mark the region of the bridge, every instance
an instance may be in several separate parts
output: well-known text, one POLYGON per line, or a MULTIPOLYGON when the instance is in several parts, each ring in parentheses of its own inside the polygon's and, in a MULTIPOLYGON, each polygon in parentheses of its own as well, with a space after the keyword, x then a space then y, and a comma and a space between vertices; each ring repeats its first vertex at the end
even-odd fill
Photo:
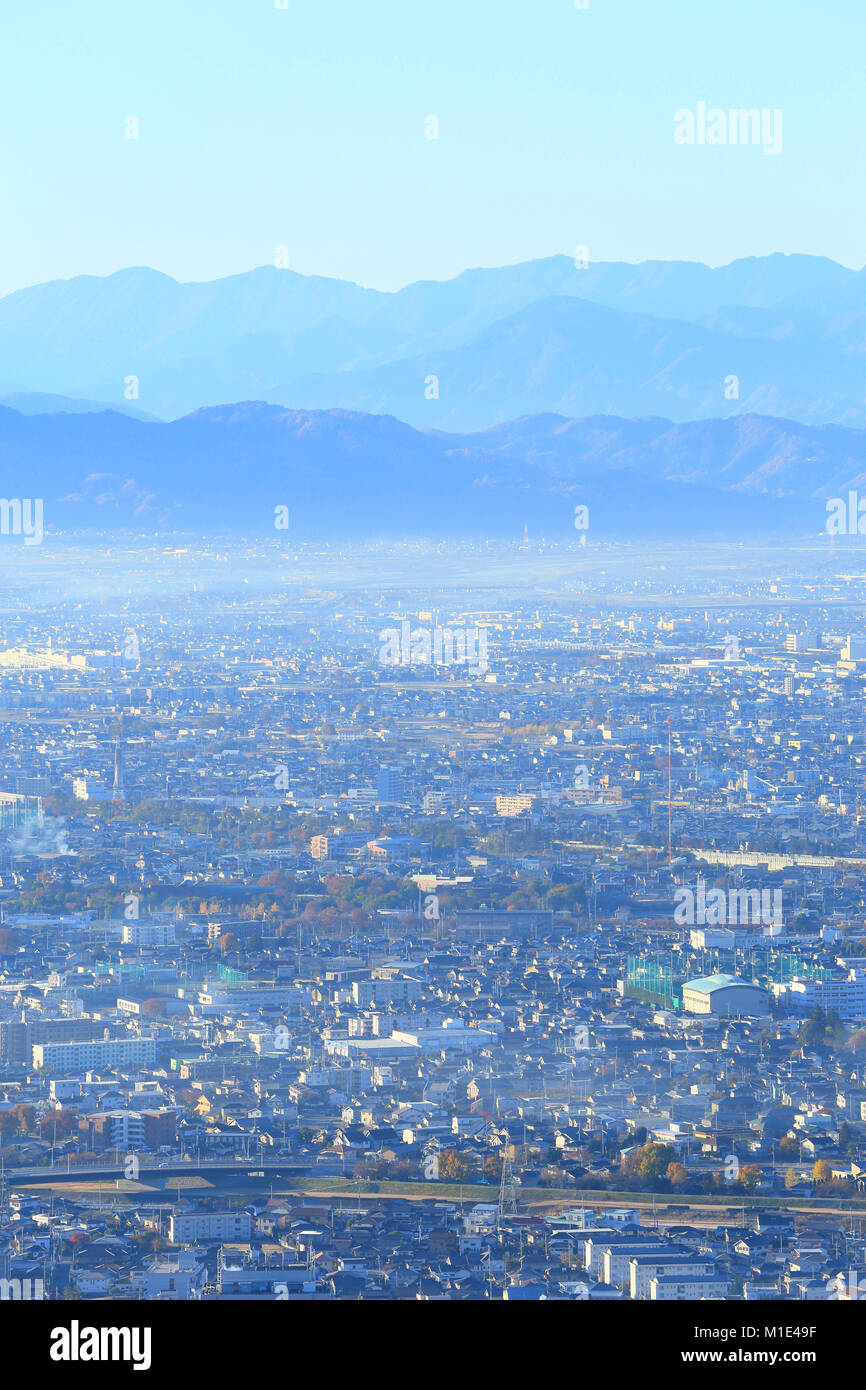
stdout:
POLYGON ((14 1188, 17 1183, 29 1185, 38 1184, 78 1183, 125 1180, 146 1182, 150 1178, 165 1179, 169 1184, 173 1177, 207 1176, 214 1177, 229 1175, 245 1179, 262 1172, 267 1177, 293 1178, 310 1174, 312 1166, 309 1162, 299 1162, 288 1159, 275 1159, 220 1157, 197 1160, 173 1159, 158 1161, 143 1155, 125 1155, 116 1161, 94 1164, 72 1164, 60 1161, 50 1165, 23 1167, 6 1170, 7 1187, 14 1188), (128 1173, 129 1156, 137 1159, 137 1177, 130 1179, 128 1173))

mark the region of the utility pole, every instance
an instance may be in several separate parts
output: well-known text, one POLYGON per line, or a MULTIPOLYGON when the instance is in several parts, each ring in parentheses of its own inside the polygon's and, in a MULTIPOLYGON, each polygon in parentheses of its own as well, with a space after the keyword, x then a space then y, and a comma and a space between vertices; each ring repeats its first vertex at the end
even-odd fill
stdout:
POLYGON ((673 810, 673 802, 671 802, 670 785, 670 726, 671 722, 669 713, 667 717, 667 862, 673 862, 673 852, 671 852, 670 828, 671 826, 671 810, 673 810))

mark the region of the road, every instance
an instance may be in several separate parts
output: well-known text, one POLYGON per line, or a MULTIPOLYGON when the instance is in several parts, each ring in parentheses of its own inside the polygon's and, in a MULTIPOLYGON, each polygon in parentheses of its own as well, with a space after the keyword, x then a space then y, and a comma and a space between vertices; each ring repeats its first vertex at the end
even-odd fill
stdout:
MULTIPOLYGON (((178 1176, 190 1177, 200 1173, 210 1176, 230 1175, 246 1179, 252 1172, 263 1172, 275 1176, 297 1177, 310 1174, 311 1164, 296 1161, 252 1158, 240 1162, 234 1159, 219 1158, 189 1161, 173 1159, 165 1163, 150 1161, 145 1157, 137 1156, 138 1178, 143 1180, 149 1177, 168 1179, 178 1176)), ((126 1157, 119 1161, 94 1165, 68 1165, 62 1162, 47 1166, 21 1167, 7 1170, 6 1177, 9 1187, 21 1182, 26 1185, 86 1182, 127 1178, 126 1157)))

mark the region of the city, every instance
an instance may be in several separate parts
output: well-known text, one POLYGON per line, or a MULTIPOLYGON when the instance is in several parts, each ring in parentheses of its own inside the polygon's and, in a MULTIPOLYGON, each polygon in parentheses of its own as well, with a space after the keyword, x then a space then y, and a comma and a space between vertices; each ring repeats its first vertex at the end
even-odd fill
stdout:
POLYGON ((518 1328, 506 1306, 560 1304, 583 1378, 674 1379, 713 1367, 847 1372, 866 1284, 866 194, 857 175, 866 11, 848 3, 597 0, 371 0, 149 0, 145 6, 45 3, 2 15, 0 116, 6 196, 0 227, 0 1331, 22 1374, 186 1376, 203 1385, 287 1377, 316 1330, 358 1326, 366 1354, 432 1303, 476 1309, 463 1377, 506 1378, 518 1328))
POLYGON ((0 1260, 12 1297, 135 1300, 517 1299, 802 1301, 859 1299, 866 1274, 866 928, 863 763, 866 758, 864 585, 827 539, 796 552, 701 547, 675 555, 591 542, 414 548, 413 555, 297 545, 288 537, 264 546, 130 547, 121 558, 59 545, 10 570, 0 677, 5 845, 0 866, 0 1260), (451 636, 483 631, 486 661, 472 664, 451 636), (383 661, 383 633, 408 629, 414 640, 383 661), (496 580, 466 584, 482 562, 496 580), (14 575, 32 598, 20 607, 14 575))

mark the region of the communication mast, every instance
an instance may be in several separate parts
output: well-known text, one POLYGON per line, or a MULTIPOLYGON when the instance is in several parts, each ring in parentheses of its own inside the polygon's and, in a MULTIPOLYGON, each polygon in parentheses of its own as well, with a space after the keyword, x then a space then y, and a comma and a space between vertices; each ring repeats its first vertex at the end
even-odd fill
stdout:
POLYGON ((513 1168, 509 1152, 510 1142, 503 1147, 503 1155, 501 1172, 498 1217, 500 1224, 505 1217, 513 1217, 517 1215, 517 1187, 514 1176, 513 1168))
POLYGON ((124 796, 122 762, 122 756, 119 736, 115 738, 114 753, 114 762, 113 785, 112 800, 116 802, 120 802, 124 800, 124 796))

